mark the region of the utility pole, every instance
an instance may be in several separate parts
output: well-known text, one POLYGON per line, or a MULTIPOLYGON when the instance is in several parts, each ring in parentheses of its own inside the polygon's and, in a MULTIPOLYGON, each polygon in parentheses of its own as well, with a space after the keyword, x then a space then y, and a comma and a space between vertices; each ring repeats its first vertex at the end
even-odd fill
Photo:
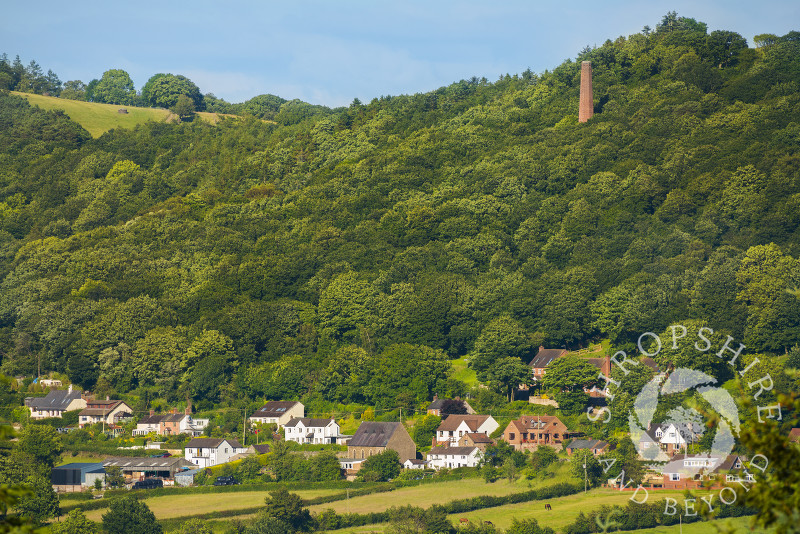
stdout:
POLYGON ((588 480, 587 471, 587 453, 585 450, 584 456, 584 460, 583 465, 585 477, 585 485, 584 492, 587 493, 588 480))
POLYGON ((243 440, 242 445, 246 447, 246 408, 243 408, 243 440))

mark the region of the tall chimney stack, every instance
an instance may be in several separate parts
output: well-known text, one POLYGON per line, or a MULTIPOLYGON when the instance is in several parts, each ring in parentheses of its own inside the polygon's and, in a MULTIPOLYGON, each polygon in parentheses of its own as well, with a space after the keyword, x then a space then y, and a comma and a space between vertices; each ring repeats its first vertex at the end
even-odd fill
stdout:
POLYGON ((592 77, 592 73, 591 62, 587 61, 583 61, 581 65, 579 116, 579 123, 587 122, 593 115, 593 100, 592 77))

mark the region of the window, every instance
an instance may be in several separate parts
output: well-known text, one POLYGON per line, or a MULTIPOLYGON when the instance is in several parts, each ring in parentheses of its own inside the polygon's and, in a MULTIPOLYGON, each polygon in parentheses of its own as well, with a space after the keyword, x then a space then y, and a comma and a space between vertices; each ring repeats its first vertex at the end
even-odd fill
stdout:
POLYGON ((670 476, 670 480, 673 481, 679 481, 680 479, 680 474, 678 473, 671 473, 670 476))
POLYGON ((515 434, 513 433, 509 433, 509 438, 510 440, 514 440, 515 438, 515 434))

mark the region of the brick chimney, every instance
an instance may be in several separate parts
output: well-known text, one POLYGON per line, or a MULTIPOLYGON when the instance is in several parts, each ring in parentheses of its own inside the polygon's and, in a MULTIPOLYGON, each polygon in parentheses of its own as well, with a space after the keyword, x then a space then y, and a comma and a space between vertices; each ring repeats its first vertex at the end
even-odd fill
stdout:
POLYGON ((581 64, 580 91, 579 112, 579 123, 587 122, 593 115, 593 100, 592 73, 591 62, 584 60, 581 64))

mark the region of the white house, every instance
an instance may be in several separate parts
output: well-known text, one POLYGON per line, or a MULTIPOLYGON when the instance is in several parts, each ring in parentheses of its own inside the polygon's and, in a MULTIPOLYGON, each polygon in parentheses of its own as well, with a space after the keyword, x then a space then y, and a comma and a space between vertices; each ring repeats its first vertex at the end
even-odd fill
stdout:
POLYGON ((295 401, 270 401, 254 413, 249 417, 250 423, 275 424, 282 427, 288 423, 292 418, 303 418, 305 414, 303 404, 295 401))
POLYGON ((490 415, 448 415, 437 428, 435 441, 439 444, 448 443, 453 446, 457 445, 460 438, 469 433, 480 433, 488 436, 500 426, 495 419, 490 415))
POLYGON ((31 419, 40 419, 52 417, 61 417, 65 411, 71 411, 86 408, 87 404, 85 399, 82 398, 81 392, 73 389, 71 384, 67 390, 50 390, 46 396, 42 398, 25 398, 25 405, 31 410, 31 419))
POLYGON ((133 409, 123 401, 113 400, 95 400, 87 402, 87 406, 79 414, 79 427, 83 428, 88 425, 105 422, 106 425, 112 425, 117 424, 132 417, 133 409))
POLYGON ((427 454, 427 459, 428 467, 438 470, 444 468, 451 469, 461 467, 477 467, 482 457, 482 453, 478 447, 433 447, 427 454))
POLYGON ((132 436, 144 436, 151 433, 159 434, 159 427, 161 420, 164 416, 162 415, 156 415, 152 412, 147 416, 141 417, 137 422, 137 428, 132 431, 132 436))
POLYGON ((307 443, 312 444, 336 444, 340 433, 340 428, 334 419, 298 418, 290 420, 284 427, 286 441, 294 441, 301 444, 307 443))
POLYGON ((412 469, 423 470, 428 466, 428 462, 426 460, 414 459, 407 459, 403 464, 403 468, 408 469, 412 469))
POLYGON ((193 464, 202 468, 210 467, 216 465, 229 462, 231 458, 237 454, 247 451, 237 440, 231 439, 207 438, 195 438, 188 442, 185 449, 185 458, 193 464))

